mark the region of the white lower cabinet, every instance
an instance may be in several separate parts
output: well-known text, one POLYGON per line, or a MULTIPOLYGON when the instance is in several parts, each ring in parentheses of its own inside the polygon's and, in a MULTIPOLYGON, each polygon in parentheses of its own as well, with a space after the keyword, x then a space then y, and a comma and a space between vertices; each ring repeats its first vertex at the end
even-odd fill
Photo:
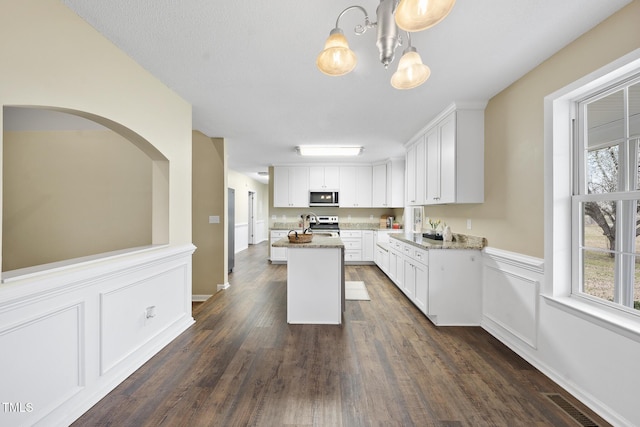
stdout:
POLYGON ((466 249, 423 249, 391 237, 389 243, 387 272, 383 270, 402 292, 435 324, 439 326, 452 325, 479 325, 481 320, 481 263, 479 250, 466 249))
POLYGON ((374 230, 340 230, 340 237, 345 247, 345 262, 359 263, 357 262, 370 263, 375 261, 375 245, 374 230))
POLYGON ((375 246, 375 263, 384 273, 388 275, 389 267, 389 252, 388 248, 384 248, 380 246, 375 246))
MULTIPOLYGON (((274 247, 270 246, 270 258, 271 262, 281 263, 287 261, 287 248, 274 247)), ((271 230, 270 235, 270 244, 279 240, 287 237, 289 230, 271 230)))

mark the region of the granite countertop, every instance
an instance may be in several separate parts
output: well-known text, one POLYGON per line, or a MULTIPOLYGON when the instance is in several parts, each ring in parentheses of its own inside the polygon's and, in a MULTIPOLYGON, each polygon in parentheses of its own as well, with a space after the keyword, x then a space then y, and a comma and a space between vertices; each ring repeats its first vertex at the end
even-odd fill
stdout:
POLYGON ((482 250, 487 244, 486 238, 453 233, 453 242, 446 242, 439 240, 430 239, 423 237, 421 233, 416 233, 408 232, 406 233, 394 233, 389 235, 390 238, 394 238, 417 247, 424 249, 463 249, 482 250))
MULTIPOLYGON (((378 223, 351 223, 339 222, 339 228, 343 230, 388 230, 398 232, 402 232, 402 229, 397 229, 381 228, 378 223)), ((299 222, 275 222, 270 229, 273 230, 299 230, 302 228, 299 222)))
POLYGON ((344 245, 342 241, 339 237, 331 237, 327 235, 319 234, 314 234, 312 241, 308 243, 290 243, 288 238, 283 238, 271 244, 274 247, 283 247, 306 248, 344 248, 344 245))

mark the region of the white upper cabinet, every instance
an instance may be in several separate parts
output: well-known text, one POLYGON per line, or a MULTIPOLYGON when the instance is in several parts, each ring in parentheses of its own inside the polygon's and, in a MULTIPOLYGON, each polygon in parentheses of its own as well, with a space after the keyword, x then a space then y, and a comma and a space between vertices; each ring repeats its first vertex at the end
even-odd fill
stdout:
POLYGON ((309 167, 274 167, 274 187, 273 195, 274 207, 309 207, 309 167))
POLYGON ((425 192, 426 178, 425 171, 426 167, 425 146, 425 140, 423 135, 415 143, 408 148, 406 157, 407 189, 407 205, 423 205, 425 202, 425 192))
POLYGON ((339 190, 340 181, 339 178, 339 172, 340 168, 337 166, 311 166, 309 169, 309 190, 331 190, 335 191, 339 190))
POLYGON ((423 137, 407 148, 407 204, 412 205, 422 205, 464 203, 483 203, 484 197, 484 108, 457 108, 453 106, 446 110, 423 131, 423 137), (420 175, 420 144, 427 147, 423 165, 426 175, 420 175), (409 161, 415 162, 415 172, 409 173, 409 161))
POLYGON ((345 166, 347 167, 340 167, 339 207, 363 207, 368 208, 372 207, 372 166, 345 166))
POLYGON ((372 169, 372 207, 404 207, 404 169, 405 161, 401 159, 392 159, 382 164, 374 165, 372 169))

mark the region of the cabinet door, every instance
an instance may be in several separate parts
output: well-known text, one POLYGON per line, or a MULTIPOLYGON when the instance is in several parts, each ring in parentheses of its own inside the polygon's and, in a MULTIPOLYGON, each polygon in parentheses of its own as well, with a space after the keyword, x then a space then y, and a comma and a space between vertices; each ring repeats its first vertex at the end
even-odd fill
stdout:
POLYGON ((404 258, 403 261, 403 270, 404 274, 402 286, 401 287, 405 294, 413 301, 415 296, 415 278, 416 274, 415 271, 415 267, 410 259, 404 258))
POLYGON ((309 207, 309 167, 291 167, 289 173, 289 202, 291 207, 309 207))
POLYGON ((440 172, 441 164, 441 156, 440 143, 437 126, 426 135, 426 153, 427 175, 426 179, 427 189, 425 202, 431 204, 435 204, 439 203, 441 192, 440 172))
POLYGON ((399 260, 398 252, 395 251, 390 249, 389 251, 388 276, 397 286, 397 284, 398 258, 399 260))
POLYGON ((408 150, 406 154, 406 183, 407 205, 417 205, 416 192, 416 145, 412 145, 408 150))
POLYGON ((357 207, 372 207, 372 166, 357 166, 356 169, 357 186, 356 189, 357 207))
POLYGON ((426 196, 426 154, 425 141, 423 138, 416 146, 416 153, 415 157, 416 165, 416 174, 415 178, 416 182, 415 187, 415 197, 416 203, 414 204, 420 205, 424 204, 426 196))
POLYGON ((440 179, 440 186, 439 203, 452 203, 456 201, 456 178, 457 174, 456 153, 456 117, 454 112, 446 118, 438 125, 440 142, 440 165, 439 169, 440 179))
POLYGON ((415 278, 415 293, 414 302, 417 307, 425 314, 427 314, 428 300, 428 267, 419 263, 414 263, 415 278))
POLYGON ((274 167, 274 195, 273 193, 274 201, 274 207, 290 207, 289 198, 289 169, 285 167, 274 167))
POLYGON ((310 190, 323 190, 326 188, 325 185, 324 173, 325 175, 324 167, 314 166, 309 167, 309 186, 310 190))
POLYGON ((324 167, 324 184, 326 189, 331 190, 338 190, 340 186, 340 179, 339 181, 340 173, 339 174, 340 168, 336 166, 337 167, 324 167))
MULTIPOLYGON (((270 259, 273 263, 273 261, 287 261, 287 248, 283 247, 282 248, 270 247, 270 259)), ((288 231, 271 231, 270 236, 270 244, 279 240, 283 238, 287 237, 288 231)))
POLYGON ((374 236, 374 232, 371 230, 362 230, 362 261, 374 261, 375 242, 374 236))
POLYGON ((387 207, 389 204, 389 198, 387 181, 390 181, 388 175, 388 164, 374 165, 372 171, 372 185, 373 189, 372 194, 372 207, 387 207))
POLYGON ((341 167, 340 170, 339 204, 340 207, 353 207, 357 206, 356 193, 356 171, 355 167, 341 167))
POLYGON ((405 204, 405 195, 404 191, 405 187, 405 163, 404 159, 393 159, 388 163, 387 170, 387 199, 388 207, 400 208, 404 208, 405 204))

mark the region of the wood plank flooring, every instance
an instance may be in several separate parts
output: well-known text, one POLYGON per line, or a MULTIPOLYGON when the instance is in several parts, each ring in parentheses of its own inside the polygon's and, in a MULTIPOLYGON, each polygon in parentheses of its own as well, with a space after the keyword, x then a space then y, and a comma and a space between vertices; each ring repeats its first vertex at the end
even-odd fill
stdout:
POLYGON ((560 393, 600 425, 608 425, 535 369, 479 327, 434 327, 375 266, 347 266, 345 279, 365 281, 372 301, 347 301, 343 326, 290 325, 286 324, 286 266, 268 264, 268 245, 262 242, 236 255, 236 271, 230 275, 231 288, 217 294, 194 309, 196 323, 76 421, 75 426, 572 426, 579 425, 541 393, 560 393))

